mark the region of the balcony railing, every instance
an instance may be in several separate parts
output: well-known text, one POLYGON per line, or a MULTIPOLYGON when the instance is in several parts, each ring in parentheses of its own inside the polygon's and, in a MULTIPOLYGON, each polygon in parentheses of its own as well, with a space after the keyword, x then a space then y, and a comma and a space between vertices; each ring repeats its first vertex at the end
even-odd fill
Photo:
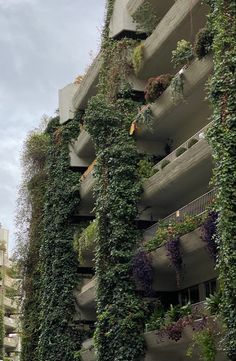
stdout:
POLYGON ((179 156, 187 151, 196 143, 202 139, 206 138, 205 137, 205 134, 208 128, 211 126, 212 122, 210 122, 210 123, 200 130, 194 135, 182 144, 172 152, 154 166, 153 169, 157 171, 161 170, 163 168, 162 165, 164 162, 168 164, 172 162, 179 157, 179 156))
POLYGON ((167 222, 170 221, 176 221, 178 222, 183 220, 183 219, 186 215, 191 216, 195 216, 203 214, 207 209, 214 199, 216 194, 216 189, 215 189, 210 190, 210 191, 194 200, 185 206, 169 215, 165 218, 162 220, 167 222))

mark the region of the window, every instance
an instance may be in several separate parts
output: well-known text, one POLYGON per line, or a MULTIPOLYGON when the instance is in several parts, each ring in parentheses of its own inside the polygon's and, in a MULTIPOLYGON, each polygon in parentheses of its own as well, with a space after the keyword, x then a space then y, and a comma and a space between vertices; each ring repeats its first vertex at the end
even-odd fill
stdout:
POLYGON ((209 296, 214 294, 216 291, 216 280, 214 280, 216 279, 205 282, 205 293, 206 297, 210 297, 209 296))

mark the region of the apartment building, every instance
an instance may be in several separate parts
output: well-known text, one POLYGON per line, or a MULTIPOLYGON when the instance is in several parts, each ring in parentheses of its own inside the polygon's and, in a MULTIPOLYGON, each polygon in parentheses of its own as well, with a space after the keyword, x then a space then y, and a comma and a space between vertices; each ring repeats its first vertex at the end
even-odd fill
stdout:
POLYGON ((20 352, 19 322, 18 314, 17 295, 17 287, 18 281, 16 277, 13 264, 9 257, 8 249, 9 233, 5 228, 0 227, 0 259, 1 279, 0 283, 1 291, 1 307, 2 317, 1 322, 3 322, 2 328, 3 332, 2 348, 1 352, 4 360, 15 361, 19 360, 20 352))
MULTIPOLYGON (((186 307, 190 308, 189 313, 158 326, 149 327, 151 321, 146 319, 145 337, 145 361, 184 361, 189 359, 188 353, 192 353, 192 361, 200 360, 199 343, 196 351, 189 352, 194 341, 196 330, 201 322, 212 324, 207 328, 208 336, 210 328, 220 334, 221 330, 218 319, 206 309, 206 299, 215 294, 218 287, 218 272, 215 267, 213 234, 209 245, 204 232, 204 222, 210 222, 216 190, 211 183, 214 165, 211 148, 206 138, 207 131, 211 125, 211 111, 209 103, 206 99, 206 82, 214 69, 211 51, 200 59, 193 55, 186 64, 173 66, 172 55, 179 41, 184 40, 193 44, 199 31, 206 26, 210 7, 200 0, 172 0, 164 1, 142 0, 115 0, 109 24, 109 37, 118 42, 125 38, 136 39, 142 50, 142 61, 136 72, 128 75, 128 81, 136 97, 140 99, 140 109, 144 103, 145 88, 150 78, 169 73, 181 80, 182 95, 173 100, 173 83, 166 88, 158 98, 148 103, 148 109, 151 113, 150 128, 145 123, 129 133, 135 138, 139 154, 145 154, 155 159, 150 176, 143 180, 143 190, 139 201, 137 225, 142 234, 142 246, 147 249, 153 273, 151 295, 145 295, 139 290, 152 303, 160 299, 163 307, 162 319, 168 319, 173 308, 183 311, 186 307), (138 24, 134 15, 142 11, 146 5, 155 16, 156 23, 151 32, 138 24), (175 250, 178 254, 176 261, 168 245, 175 239, 175 250), (170 326, 180 327, 180 335, 175 338, 170 330, 170 326), (163 242, 152 241, 158 238, 159 229, 164 229, 163 242), (181 224, 185 226, 172 237, 171 233, 181 224), (186 226, 186 220, 192 222, 191 227, 186 226)), ((95 219, 94 207, 96 200, 95 186, 96 182, 94 167, 96 163, 96 153, 92 138, 81 123, 81 131, 77 140, 70 145, 71 167, 84 172, 80 184, 80 204, 76 215, 78 219, 95 219)), ((102 54, 99 53, 80 84, 69 84, 59 92, 59 102, 60 124, 66 124, 73 119, 77 111, 86 111, 89 102, 98 92, 99 77, 102 66, 102 54)), ((96 309, 97 303, 96 290, 98 286, 96 274, 94 276, 96 232, 94 232, 89 248, 84 253, 83 260, 80 264, 81 272, 84 276, 81 287, 75 291, 77 313, 74 318, 92 333, 97 317, 96 309)), ((80 354, 82 361, 97 360, 93 338, 88 338, 83 344, 80 354)), ((220 348, 220 343, 216 341, 214 360, 221 361, 228 359, 220 348)))

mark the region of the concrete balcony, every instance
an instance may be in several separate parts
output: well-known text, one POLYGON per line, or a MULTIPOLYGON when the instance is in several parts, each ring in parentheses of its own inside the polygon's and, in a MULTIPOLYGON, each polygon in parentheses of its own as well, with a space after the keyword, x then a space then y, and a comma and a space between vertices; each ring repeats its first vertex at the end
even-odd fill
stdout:
POLYGON ((20 281, 17 279, 11 278, 7 275, 5 275, 4 278, 4 280, 1 280, 0 283, 2 285, 4 284, 5 287, 13 289, 17 289, 18 285, 20 281))
POLYGON ((5 329, 9 331, 10 330, 15 330, 17 327, 17 323, 16 319, 4 316, 4 325, 5 329))
POLYGON ((12 337, 4 337, 4 346, 7 351, 9 350, 9 351, 13 350, 12 351, 17 348, 18 344, 18 337, 16 336, 12 337))
POLYGON ((137 143, 139 150, 143 147, 142 145, 146 140, 148 149, 150 141, 165 143, 167 139, 172 139, 174 149, 178 146, 186 139, 190 138, 190 136, 206 125, 209 121, 208 119, 211 113, 209 104, 205 99, 206 95, 205 88, 205 84, 213 69, 212 56, 208 56, 203 59, 193 61, 187 69, 184 69, 182 74, 184 87, 184 99, 179 99, 173 100, 172 91, 171 87, 168 87, 162 95, 155 103, 151 104, 151 108, 153 115, 153 120, 151 130, 147 128, 142 127, 137 134, 137 143))
MULTIPOLYGON (((149 0, 159 19, 160 21, 174 3, 174 0, 159 1, 153 0, 149 0)), ((145 0, 129 0, 128 3, 127 8, 131 16, 145 3, 145 0)))
POLYGON ((132 19, 131 15, 127 9, 128 0, 115 0, 114 4, 114 8, 110 23, 110 31, 109 36, 112 38, 120 38, 124 36, 128 36, 136 32, 136 26, 132 19))
POLYGON ((96 95, 97 91, 97 87, 99 79, 99 74, 101 66, 101 61, 102 63, 101 57, 97 56, 88 70, 74 96, 72 100, 72 104, 73 108, 77 110, 77 109, 84 110, 86 107, 89 100, 92 96, 96 95))
POLYGON ((146 79, 152 76, 156 76, 165 73, 173 72, 173 67, 171 63, 172 50, 174 50, 178 41, 184 39, 192 42, 200 28, 204 27, 206 20, 206 16, 209 11, 208 7, 202 4, 201 0, 176 0, 174 4, 162 19, 152 34, 144 43, 144 60, 143 65, 138 74, 140 78, 146 79))
POLYGON ((87 177, 82 177, 81 181, 80 190, 80 196, 81 200, 78 212, 80 212, 77 214, 84 216, 91 215, 94 205, 95 200, 94 196, 93 191, 95 184, 94 170, 90 172, 90 173, 85 176, 87 177))
MULTIPOLYGON (((153 331, 145 333, 144 336, 145 341, 147 350, 146 352, 145 361, 156 361, 158 356, 158 361, 177 360, 182 361, 186 361, 190 359, 186 355, 187 351, 192 342, 192 338, 194 333, 191 326, 186 326, 183 330, 181 339, 178 341, 171 340, 166 336, 159 337, 157 334, 157 331, 153 331)), ((228 361, 227 357, 219 350, 216 357, 216 361, 228 361)), ((195 361, 199 361, 200 357, 198 351, 194 350, 191 360, 195 361)))
POLYGON ((187 288, 197 284, 203 283, 209 280, 217 277, 217 274, 214 263, 209 254, 206 248, 206 244, 201 237, 201 228, 197 228, 196 230, 185 235, 180 238, 180 249, 183 261, 182 271, 180 277, 180 284, 177 286, 176 273, 167 255, 167 251, 164 244, 151 253, 151 256, 154 274, 154 281, 153 286, 154 290, 166 292, 172 292, 187 288), (198 267, 200 263, 202 267, 198 267))
MULTIPOLYGON (((97 87, 99 79, 99 75, 102 64, 102 58, 98 55, 88 70, 77 90, 72 100, 72 108, 74 109, 85 110, 87 106, 88 102, 91 98, 93 96, 97 94, 97 87)), ((145 83, 143 80, 138 79, 132 74, 128 77, 128 81, 134 91, 140 92, 144 91, 145 83)))
POLYGON ((13 311, 16 311, 17 309, 17 305, 16 301, 6 297, 4 297, 4 305, 5 309, 13 311))
POLYGON ((144 191, 140 203, 140 213, 142 219, 157 219, 163 218, 177 209, 180 208, 194 199, 207 192, 212 173, 213 166, 211 149, 204 137, 204 132, 198 134, 198 142, 189 148, 182 154, 177 156, 175 151, 155 166, 154 168, 161 169, 144 183, 144 191), (162 170, 163 161, 169 162, 162 170))
POLYGON ((78 308, 78 312, 80 317, 80 319, 85 320, 95 321, 96 319, 96 300, 95 302, 96 296, 96 279, 94 278, 82 287, 80 291, 76 291, 75 294, 77 304, 78 308))
POLYGON ((84 342, 83 341, 82 347, 80 352, 81 360, 84 361, 96 361, 96 358, 94 344, 93 339, 89 339, 84 342))
POLYGON ((82 129, 79 136, 76 141, 72 144, 70 145, 71 159, 74 159, 74 162, 70 162, 73 163, 70 165, 74 166, 73 165, 81 167, 88 167, 92 162, 95 158, 95 151, 93 143, 89 133, 82 129))

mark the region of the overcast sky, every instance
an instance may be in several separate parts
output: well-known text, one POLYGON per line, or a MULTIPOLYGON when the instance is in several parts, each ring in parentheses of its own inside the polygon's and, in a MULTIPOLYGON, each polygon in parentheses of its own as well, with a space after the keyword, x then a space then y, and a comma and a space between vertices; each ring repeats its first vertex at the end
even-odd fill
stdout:
POLYGON ((14 246, 14 221, 16 196, 21 174, 20 163, 20 155, 23 141, 28 131, 38 126, 42 114, 52 115, 58 106, 58 89, 73 81, 77 75, 83 74, 85 69, 91 61, 91 52, 95 55, 99 47, 100 35, 103 23, 104 15, 105 0, 0 0, 0 221, 4 227, 10 229, 10 247, 14 246))

